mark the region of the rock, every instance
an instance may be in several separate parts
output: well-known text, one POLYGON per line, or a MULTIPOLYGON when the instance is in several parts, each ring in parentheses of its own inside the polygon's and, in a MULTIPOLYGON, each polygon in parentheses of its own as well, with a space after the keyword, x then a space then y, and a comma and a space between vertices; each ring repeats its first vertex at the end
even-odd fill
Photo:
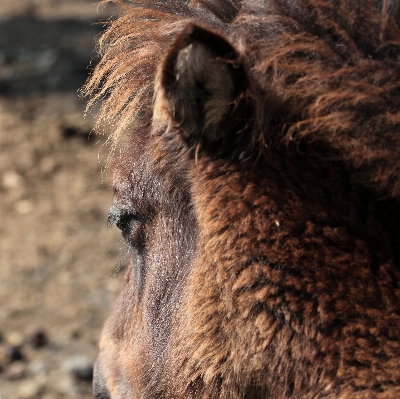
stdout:
POLYGON ((54 171, 56 167, 56 163, 54 158, 50 157, 44 157, 40 162, 40 166, 39 164, 40 170, 44 173, 50 173, 54 171))
POLYGON ((7 189, 13 189, 21 187, 23 185, 24 181, 23 177, 20 174, 13 170, 11 170, 3 173, 2 179, 3 187, 7 189))
POLYGON ((8 380, 18 380, 24 378, 26 374, 26 365, 19 361, 14 363, 7 367, 4 371, 4 377, 8 380))
POLYGON ((81 338, 82 337, 82 333, 80 329, 77 328, 75 329, 71 332, 71 338, 75 340, 77 340, 81 338))
POLYGON ((73 375, 77 379, 81 381, 91 381, 93 377, 93 365, 92 361, 85 356, 81 355, 77 355, 71 357, 63 362, 62 367, 63 369, 73 375))
POLYGON ((89 364, 91 365, 87 365, 84 367, 75 369, 73 372, 74 377, 79 380, 81 381, 85 381, 89 382, 93 380, 93 365, 89 364))
POLYGON ((11 347, 7 347, 6 352, 8 358, 12 361, 20 361, 24 359, 24 357, 21 351, 18 347, 13 347, 9 346, 11 347))
POLYGON ((47 375, 48 371, 48 367, 45 362, 41 361, 34 361, 29 364, 29 373, 36 376, 39 375, 47 375))
POLYGON ((16 202, 14 205, 15 210, 18 214, 23 215, 31 213, 33 209, 33 205, 32 202, 26 199, 24 199, 16 202))
POLYGON ((4 366, 5 365, 9 364, 15 361, 21 361, 25 358, 24 357, 21 351, 18 347, 14 347, 6 344, 0 344, 0 365, 4 366))
POLYGON ((77 385, 73 379, 70 375, 62 375, 64 376, 60 376, 57 380, 57 391, 64 395, 68 397, 74 398, 78 397, 79 394, 77 385))
POLYGON ((40 393, 42 389, 42 384, 41 382, 34 379, 28 379, 30 380, 26 380, 19 383, 18 392, 18 397, 21 399, 36 398, 40 393))
POLYGON ((48 342, 48 338, 46 333, 42 328, 38 327, 35 327, 28 331, 28 337, 27 337, 29 345, 34 348, 40 348, 45 346, 48 342))
POLYGON ((9 332, 11 333, 7 333, 5 337, 5 341, 11 346, 17 347, 21 347, 22 346, 24 342, 24 335, 18 332, 9 332))

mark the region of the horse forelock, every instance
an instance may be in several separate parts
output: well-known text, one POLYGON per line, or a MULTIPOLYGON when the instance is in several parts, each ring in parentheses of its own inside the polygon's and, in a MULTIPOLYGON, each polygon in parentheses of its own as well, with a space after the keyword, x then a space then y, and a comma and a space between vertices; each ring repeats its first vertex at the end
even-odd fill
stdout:
POLYGON ((252 137, 251 142, 273 146, 306 140, 320 143, 326 156, 344 161, 359 172, 359 180, 376 190, 384 197, 396 197, 400 195, 400 185, 396 176, 400 169, 398 137, 395 133, 400 124, 398 88, 400 84, 400 73, 397 64, 399 54, 400 36, 398 7, 393 2, 369 0, 369 2, 304 0, 295 2, 261 1, 257 2, 202 1, 187 4, 174 1, 166 3, 140 2, 140 7, 129 9, 125 15, 111 23, 99 42, 100 61, 83 89, 83 94, 91 96, 88 108, 101 101, 96 127, 100 131, 111 125, 113 131, 110 137, 113 148, 131 131, 140 132, 152 117, 154 96, 154 81, 158 67, 177 36, 191 22, 219 30, 243 56, 252 79, 250 90, 254 105, 252 137), (376 131, 381 135, 381 142, 389 140, 393 146, 379 146, 376 131))

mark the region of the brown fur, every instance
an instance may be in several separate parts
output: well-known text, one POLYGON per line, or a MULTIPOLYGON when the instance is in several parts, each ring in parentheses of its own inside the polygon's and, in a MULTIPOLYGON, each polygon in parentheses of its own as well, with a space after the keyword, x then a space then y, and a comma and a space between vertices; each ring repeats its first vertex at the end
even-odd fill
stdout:
POLYGON ((179 2, 160 3, 146 2, 112 23, 100 41, 101 60, 83 91, 92 96, 91 105, 102 99, 97 126, 114 125, 113 145, 125 138, 121 153, 111 165, 115 195, 112 219, 121 229, 133 256, 115 310, 105 325, 96 375, 96 398, 131 398, 396 398, 400 396, 400 290, 399 286, 400 200, 400 7, 393 1, 308 0, 254 1, 197 0, 187 5, 179 2))

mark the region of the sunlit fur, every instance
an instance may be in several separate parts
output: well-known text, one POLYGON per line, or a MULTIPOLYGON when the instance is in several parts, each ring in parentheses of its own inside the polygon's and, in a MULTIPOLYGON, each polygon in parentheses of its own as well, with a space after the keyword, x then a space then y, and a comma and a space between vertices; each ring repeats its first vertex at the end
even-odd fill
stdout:
POLYGON ((101 102, 96 128, 112 127, 112 143, 125 143, 111 165, 114 205, 121 213, 140 215, 141 222, 123 232, 132 255, 120 296, 103 332, 96 374, 96 398, 223 398, 227 399, 396 398, 400 396, 400 33, 400 7, 396 1, 318 0, 200 0, 191 2, 142 2, 140 7, 127 8, 126 14, 112 23, 99 41, 100 61, 83 90, 91 98, 89 106, 101 102))

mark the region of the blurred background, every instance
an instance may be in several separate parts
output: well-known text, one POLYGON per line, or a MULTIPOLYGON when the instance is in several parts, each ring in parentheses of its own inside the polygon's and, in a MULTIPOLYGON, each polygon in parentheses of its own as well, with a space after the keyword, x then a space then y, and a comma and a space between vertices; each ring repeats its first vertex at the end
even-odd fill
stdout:
POLYGON ((0 399, 27 399, 90 398, 92 371, 102 325, 111 308, 119 287, 120 276, 116 270, 124 257, 124 246, 116 229, 106 227, 106 217, 112 198, 107 175, 102 172, 102 162, 108 154, 104 138, 91 133, 93 122, 89 117, 83 119, 85 103, 79 99, 77 91, 85 81, 89 72, 88 66, 95 55, 95 39, 104 28, 104 22, 119 12, 110 6, 98 8, 94 0, 0 0, 0 399))

